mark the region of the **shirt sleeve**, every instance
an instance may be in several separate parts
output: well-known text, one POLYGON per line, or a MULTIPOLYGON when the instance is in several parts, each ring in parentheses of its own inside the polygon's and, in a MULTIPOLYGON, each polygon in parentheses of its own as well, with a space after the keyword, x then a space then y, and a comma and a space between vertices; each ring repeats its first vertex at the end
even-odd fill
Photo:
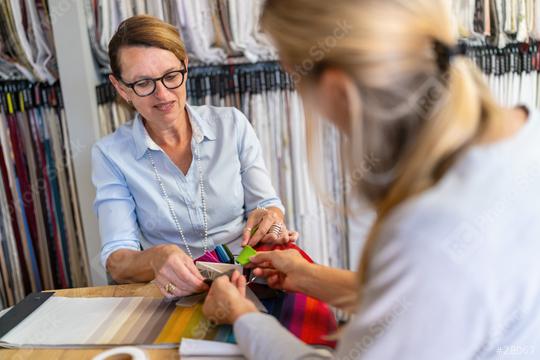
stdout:
POLYGON ((279 359, 289 359, 293 360, 300 359, 331 359, 330 353, 320 351, 303 343, 282 326, 275 318, 269 315, 260 313, 249 313, 238 318, 234 325, 234 333, 238 345, 247 359, 258 359, 262 360, 279 359))
POLYGON ((234 108, 234 115, 236 119, 236 124, 238 144, 238 151, 241 167, 240 171, 244 190, 244 199, 246 210, 248 213, 258 207, 278 207, 283 213, 285 210, 272 184, 269 173, 264 163, 261 146, 253 128, 245 116, 238 110, 234 108))
POLYGON ((100 235, 102 243, 101 252, 101 262, 104 267, 110 254, 120 249, 125 249, 140 250, 140 230, 138 226, 135 208, 135 203, 128 187, 125 179, 118 167, 109 159, 96 144, 92 150, 92 180, 96 190, 96 196, 94 204, 94 210, 98 218, 100 235))

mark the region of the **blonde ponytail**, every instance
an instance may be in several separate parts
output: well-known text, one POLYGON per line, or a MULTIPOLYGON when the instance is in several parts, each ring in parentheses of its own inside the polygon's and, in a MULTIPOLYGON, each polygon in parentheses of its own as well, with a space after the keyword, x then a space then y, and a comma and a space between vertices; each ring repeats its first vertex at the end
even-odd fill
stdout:
POLYGON ((388 214, 398 205, 415 195, 435 185, 460 155, 472 145, 481 141, 485 133, 501 126, 500 109, 491 96, 481 76, 472 62, 463 57, 455 57, 446 69, 442 69, 434 46, 441 43, 451 48, 457 41, 448 5, 444 0, 347 0, 322 1, 302 0, 267 0, 262 18, 263 28, 271 35, 288 69, 292 69, 293 76, 315 84, 324 68, 338 69, 348 74, 355 84, 353 88, 347 89, 351 129, 348 139, 351 170, 363 169, 366 157, 374 158, 369 170, 357 184, 359 189, 373 204, 377 212, 377 220, 370 233, 362 255, 359 274, 361 284, 365 284, 372 248, 388 214), (329 44, 321 56, 320 44, 329 44))
POLYGON ((440 108, 427 120, 414 146, 402 160, 401 172, 389 188, 386 196, 382 198, 376 206, 377 218, 367 238, 360 262, 360 284, 364 285, 368 276, 367 272, 370 254, 374 246, 378 234, 386 218, 395 207, 409 198, 435 185, 443 176, 448 168, 454 163, 456 159, 472 145, 480 142, 485 133, 495 131, 502 126, 503 120, 500 116, 501 110, 492 98, 478 70, 470 60, 463 58, 455 58, 450 66, 448 75, 445 80, 448 81, 446 98, 439 104, 440 108))

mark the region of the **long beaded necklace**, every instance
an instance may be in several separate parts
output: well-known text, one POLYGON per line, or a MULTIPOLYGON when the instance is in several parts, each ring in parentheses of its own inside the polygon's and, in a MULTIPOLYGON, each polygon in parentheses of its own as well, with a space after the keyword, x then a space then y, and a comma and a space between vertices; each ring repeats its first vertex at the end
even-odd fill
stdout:
MULTIPOLYGON (((147 150, 146 154, 153 168, 155 177, 160 187, 162 194, 165 199, 174 222, 181 239, 183 242, 188 254, 192 259, 194 258, 190 248, 186 240, 182 226, 181 226, 164 185, 156 166, 151 152, 147 150)), ((202 171, 198 144, 195 148, 196 160, 199 176, 199 189, 201 193, 201 197, 203 212, 204 235, 203 244, 204 253, 208 252, 208 222, 206 198, 202 171)))

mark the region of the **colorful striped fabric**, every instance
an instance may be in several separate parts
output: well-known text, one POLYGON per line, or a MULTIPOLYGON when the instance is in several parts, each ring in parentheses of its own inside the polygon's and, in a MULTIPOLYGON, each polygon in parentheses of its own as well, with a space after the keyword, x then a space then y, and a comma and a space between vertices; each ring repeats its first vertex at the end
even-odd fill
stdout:
MULTIPOLYGON (((148 345, 175 346, 184 338, 203 339, 234 343, 235 339, 231 326, 216 326, 203 316, 201 304, 188 308, 176 307, 174 302, 169 302, 163 299, 139 297, 113 298, 70 298, 53 296, 25 319, 24 326, 18 326, 0 339, 0 343, 19 345, 54 346, 59 345, 148 345)), ((332 314, 326 305, 317 300, 298 293, 280 293, 276 297, 262 301, 271 314, 277 318, 288 329, 300 339, 309 344, 325 345, 333 348, 335 344, 324 339, 325 335, 332 333, 336 330, 336 324, 332 314)))
POLYGON ((296 294, 289 294, 285 296, 281 314, 280 313, 279 321, 301 340, 310 345, 324 345, 334 348, 336 344, 335 341, 326 340, 325 336, 334 333, 337 329, 335 318, 327 305, 316 299, 298 293, 296 294))
MULTIPOLYGON (((305 343, 312 345, 321 345, 335 348, 336 342, 325 339, 327 335, 334 333, 337 329, 336 320, 328 305, 318 300, 300 293, 287 293, 279 292, 275 298, 261 300, 270 313, 277 318, 283 326, 305 343)), ((235 343, 233 331, 231 326, 212 327, 210 323, 202 315, 201 304, 193 308, 186 309, 182 308, 176 309, 154 343, 159 343, 177 342, 184 337, 228 342, 235 343)), ((314 262, 304 251, 294 244, 284 245, 261 245, 256 248, 258 252, 264 251, 277 250, 296 249, 308 262, 314 262)))
MULTIPOLYGON (((325 336, 334 333, 337 328, 335 318, 327 305, 318 300, 299 293, 281 293, 278 297, 261 301, 269 311, 269 313, 277 318, 283 326, 305 343, 312 345, 321 345, 335 348, 335 342, 326 340, 325 336)), ((202 304, 191 308, 177 308, 172 314, 160 333, 153 342, 154 344, 177 343, 183 338, 193 338, 236 343, 231 326, 213 326, 202 314, 202 304)))
MULTIPOLYGON (((277 299, 264 300, 263 303, 278 320, 292 333, 304 342, 313 345, 322 345, 335 348, 335 342, 327 340, 323 337, 336 331, 336 323, 332 313, 326 305, 317 300, 302 294, 284 294, 277 299)), ((236 343, 231 326, 213 326, 202 314, 202 306, 198 305, 191 308, 178 308, 174 310, 161 331, 151 343, 158 344, 178 343, 183 338, 193 338, 236 343)), ((144 343, 149 343, 150 338, 146 338, 144 343)))
POLYGON ((154 344, 160 344, 179 343, 182 338, 190 338, 212 340, 233 343, 235 342, 232 327, 227 325, 217 326, 204 317, 202 310, 202 305, 200 304, 193 307, 185 308, 179 307, 175 309, 157 336, 152 342, 154 344))
MULTIPOLYGON (((327 304, 304 294, 296 293, 284 293, 283 298, 274 300, 278 305, 281 300, 282 304, 279 310, 270 311, 281 323, 285 327, 301 340, 310 345, 322 345, 334 348, 337 343, 325 339, 326 336, 333 333, 337 330, 337 324, 334 315, 327 304)), ((297 251, 309 262, 313 264, 313 260, 303 250, 293 243, 279 245, 261 245, 256 248, 257 252, 293 249, 297 251)), ((271 305, 267 301, 262 301, 269 310, 271 305)))
MULTIPOLYGON (((142 345, 175 346, 184 338, 192 338, 235 343, 234 333, 231 326, 217 326, 204 317, 201 303, 189 308, 177 306, 166 299, 138 297, 71 298, 52 296, 24 320, 24 326, 17 326, 0 339, 0 343, 26 345, 52 346, 59 345, 142 345)), ((274 316, 292 333, 307 344, 334 347, 335 342, 326 340, 324 336, 336 332, 336 321, 328 306, 320 301, 299 293, 288 293, 277 291, 272 296, 261 300, 270 314, 274 316)), ((296 248, 306 259, 311 260, 304 252, 292 245, 287 248, 296 248)), ((252 284, 252 291, 254 285, 263 290, 264 285, 252 284)), ((257 250, 264 251, 265 247, 257 250)))

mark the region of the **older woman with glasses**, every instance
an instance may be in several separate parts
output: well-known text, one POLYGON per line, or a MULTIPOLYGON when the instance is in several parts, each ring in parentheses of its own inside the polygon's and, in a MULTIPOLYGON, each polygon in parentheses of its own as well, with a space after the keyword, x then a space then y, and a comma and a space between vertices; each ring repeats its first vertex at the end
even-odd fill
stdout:
POLYGON ((243 245, 264 242, 283 243, 294 239, 298 234, 286 230, 283 224, 283 206, 272 186, 261 152, 261 147, 252 127, 241 112, 233 108, 222 108, 207 106, 193 107, 186 104, 186 78, 188 74, 188 58, 176 28, 150 16, 135 16, 123 22, 109 43, 109 54, 112 72, 110 79, 120 96, 137 110, 134 120, 98 142, 92 150, 93 180, 97 192, 94 206, 98 217, 102 242, 101 261, 116 282, 155 281, 166 296, 180 296, 207 289, 203 278, 194 265, 194 259, 222 244, 230 244, 233 252, 243 245))

